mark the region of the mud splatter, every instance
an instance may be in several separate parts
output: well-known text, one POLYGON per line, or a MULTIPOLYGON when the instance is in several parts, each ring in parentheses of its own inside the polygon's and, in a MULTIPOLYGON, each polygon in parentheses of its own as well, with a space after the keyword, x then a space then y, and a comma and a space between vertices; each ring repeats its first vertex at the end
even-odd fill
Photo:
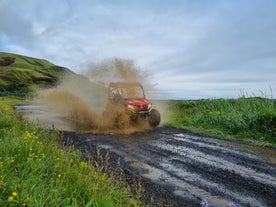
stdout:
POLYGON ((74 128, 77 129, 86 129, 90 128, 93 129, 99 127, 99 121, 100 119, 99 115, 92 111, 89 105, 88 105, 79 97, 72 93, 67 90, 55 89, 49 89, 51 90, 44 91, 41 93, 41 97, 40 101, 44 104, 46 104, 49 108, 57 113, 62 114, 71 124, 74 123, 74 128))
POLYGON ((149 82, 149 77, 150 77, 149 73, 147 71, 143 70, 136 65, 133 60, 115 58, 115 59, 105 61, 95 64, 90 64, 87 69, 84 73, 88 76, 91 81, 96 83, 105 85, 106 86, 111 82, 137 82, 141 83, 144 87, 146 92, 148 86, 152 85, 153 84, 149 82))
POLYGON ((150 128, 146 119, 140 120, 134 124, 129 121, 129 115, 119 107, 108 108, 108 85, 112 82, 138 82, 143 85, 146 97, 148 89, 153 87, 153 83, 149 82, 149 74, 145 70, 141 70, 132 60, 116 59, 106 61, 95 64, 90 64, 81 76, 70 76, 64 77, 59 86, 53 89, 45 90, 39 92, 39 103, 45 105, 51 110, 62 115, 68 122, 74 130, 104 133, 131 133, 137 131, 146 130, 150 128))

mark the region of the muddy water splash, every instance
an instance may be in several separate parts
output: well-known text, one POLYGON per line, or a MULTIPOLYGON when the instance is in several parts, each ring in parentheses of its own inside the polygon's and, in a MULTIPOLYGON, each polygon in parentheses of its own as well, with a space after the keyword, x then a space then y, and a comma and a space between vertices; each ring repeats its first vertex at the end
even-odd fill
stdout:
POLYGON ((94 82, 105 85, 106 86, 111 82, 140 82, 144 87, 147 92, 147 88, 151 85, 149 81, 149 75, 146 71, 139 68, 132 60, 122 59, 115 58, 115 59, 107 61, 104 61, 100 63, 96 64, 90 64, 88 70, 85 71, 85 73, 89 78, 92 82, 94 82))
POLYGON ((80 76, 74 76, 64 77, 59 86, 54 89, 52 89, 40 92, 39 99, 40 103, 47 105, 52 110, 62 115, 68 122, 74 130, 105 133, 130 133, 142 130, 149 129, 148 124, 143 123, 137 124, 134 126, 129 126, 127 113, 123 110, 113 108, 108 110, 108 114, 103 116, 106 109, 108 98, 108 86, 110 82, 138 82, 142 84, 147 96, 147 89, 152 86, 149 81, 149 76, 147 72, 140 69, 130 60, 114 59, 96 64, 92 64, 84 71, 84 75, 80 76), (128 124, 118 127, 116 124, 118 115, 120 115, 121 120, 128 124))
POLYGON ((76 123, 74 124, 74 128, 79 129, 84 129, 91 128, 93 129, 99 127, 99 122, 100 118, 97 114, 93 112, 89 106, 82 99, 77 96, 66 90, 56 89, 50 89, 52 90, 43 91, 42 98, 42 102, 48 106, 51 109, 57 113, 61 114, 71 123, 76 123))

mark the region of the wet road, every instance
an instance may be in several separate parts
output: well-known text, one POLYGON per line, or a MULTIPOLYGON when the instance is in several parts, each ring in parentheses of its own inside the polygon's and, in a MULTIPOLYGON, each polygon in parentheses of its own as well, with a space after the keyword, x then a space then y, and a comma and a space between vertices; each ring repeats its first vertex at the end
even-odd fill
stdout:
MULTIPOLYGON (((171 206, 199 206, 200 201, 204 199, 208 200, 210 206, 221 207, 226 206, 228 202, 233 202, 235 206, 276 207, 276 150, 251 146, 243 143, 195 134, 186 131, 182 129, 165 127, 161 127, 154 130, 143 132, 138 132, 126 135, 86 133, 68 131, 64 131, 63 136, 64 141, 68 140, 89 157, 95 155, 95 149, 97 148, 109 153, 115 159, 120 159, 122 163, 121 167, 131 172, 137 172, 146 180, 151 182, 156 186, 165 189, 167 193, 173 195, 170 199, 178 198, 178 202, 170 202, 162 205, 171 206)), ((57 121, 57 117, 55 117, 55 124, 62 122, 65 127, 64 120, 57 121)), ((154 189, 148 190, 146 188, 144 193, 151 194, 154 189)), ((31 112, 32 116, 37 113, 31 112)))
POLYGON ((167 189, 173 194, 191 204, 199 204, 201 199, 205 199, 209 201, 210 206, 226 206, 228 202, 232 202, 239 206, 252 206, 256 207, 267 206, 276 206, 276 151, 267 149, 267 154, 261 154, 257 152, 258 148, 230 141, 193 134, 181 129, 161 127, 153 131, 145 132, 140 132, 129 135, 106 135, 88 134, 69 132, 65 132, 64 136, 71 139, 76 147, 89 154, 92 149, 98 148, 107 150, 116 154, 127 163, 126 167, 137 172, 141 173, 142 177, 148 178, 153 182, 167 189), (256 151, 248 150, 249 146, 256 151))

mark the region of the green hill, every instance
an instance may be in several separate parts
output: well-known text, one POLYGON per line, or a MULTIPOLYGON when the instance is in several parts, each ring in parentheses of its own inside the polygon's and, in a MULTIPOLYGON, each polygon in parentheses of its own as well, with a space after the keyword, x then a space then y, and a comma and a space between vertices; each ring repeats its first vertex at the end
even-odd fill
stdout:
POLYGON ((22 55, 0 52, 0 96, 7 95, 19 95, 23 96, 37 88, 45 88, 55 86, 59 81, 65 74, 73 75, 77 75, 68 69, 63 67, 57 66, 46 60, 24 56, 22 55))

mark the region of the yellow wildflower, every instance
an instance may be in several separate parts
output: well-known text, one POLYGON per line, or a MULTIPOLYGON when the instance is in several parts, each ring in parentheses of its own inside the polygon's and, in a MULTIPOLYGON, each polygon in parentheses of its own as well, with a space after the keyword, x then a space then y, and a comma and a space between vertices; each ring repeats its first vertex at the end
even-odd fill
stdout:
POLYGON ((17 195, 17 192, 13 191, 15 192, 12 192, 12 195, 8 197, 8 201, 11 202, 12 202, 17 195))
POLYGON ((15 199, 14 198, 13 196, 9 196, 8 199, 9 202, 11 202, 15 199))
POLYGON ((8 163, 14 163, 15 162, 14 159, 12 159, 8 161, 10 162, 8 163))
POLYGON ((82 161, 81 163, 80 161, 80 166, 82 169, 86 169, 88 166, 88 164, 87 163, 82 161))
POLYGON ((42 141, 38 141, 37 144, 42 146, 43 144, 43 142, 42 141))
POLYGON ((26 131, 24 135, 24 140, 30 141, 37 138, 37 137, 34 132, 30 132, 26 131))
POLYGON ((3 185, 3 178, 0 174, 0 186, 3 185))
POLYGON ((54 172, 54 175, 58 177, 59 178, 61 178, 62 175, 60 173, 56 172, 54 172))

